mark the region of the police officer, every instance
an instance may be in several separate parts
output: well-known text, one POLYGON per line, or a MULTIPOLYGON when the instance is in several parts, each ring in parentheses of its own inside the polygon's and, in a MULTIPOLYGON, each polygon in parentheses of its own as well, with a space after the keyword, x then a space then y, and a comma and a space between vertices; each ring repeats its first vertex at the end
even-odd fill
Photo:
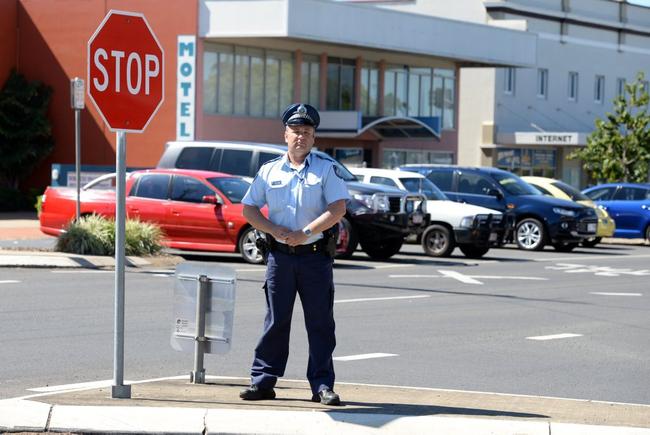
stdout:
POLYGON ((312 391, 312 401, 328 405, 340 405, 340 399, 333 389, 335 377, 332 356, 335 345, 335 324, 333 316, 333 257, 327 253, 323 232, 335 226, 345 213, 345 202, 349 197, 345 183, 338 175, 333 163, 310 152, 315 141, 315 131, 320 121, 318 111, 308 104, 294 104, 287 108, 282 117, 285 128, 284 137, 288 147, 287 154, 268 162, 261 167, 242 201, 244 205, 243 215, 252 226, 270 236, 270 250, 268 254, 265 286, 267 308, 262 335, 257 345, 251 371, 251 386, 241 391, 240 397, 245 400, 275 399, 274 387, 278 377, 283 376, 288 358, 291 320, 296 293, 300 295, 309 342, 309 355, 307 375, 312 391), (268 219, 259 211, 264 205, 268 206, 268 219))

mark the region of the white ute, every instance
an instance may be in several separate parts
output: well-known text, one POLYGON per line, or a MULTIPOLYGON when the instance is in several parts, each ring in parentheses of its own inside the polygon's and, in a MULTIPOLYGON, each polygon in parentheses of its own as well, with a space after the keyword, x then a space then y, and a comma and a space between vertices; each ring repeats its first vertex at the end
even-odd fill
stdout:
POLYGON ((430 217, 430 223, 421 236, 422 246, 426 254, 436 257, 449 257, 457 245, 466 257, 479 258, 489 251, 490 246, 498 245, 503 239, 506 223, 501 212, 483 207, 451 201, 429 180, 419 173, 394 170, 370 168, 348 168, 362 182, 386 185, 412 192, 421 193, 427 197, 426 210, 430 217))

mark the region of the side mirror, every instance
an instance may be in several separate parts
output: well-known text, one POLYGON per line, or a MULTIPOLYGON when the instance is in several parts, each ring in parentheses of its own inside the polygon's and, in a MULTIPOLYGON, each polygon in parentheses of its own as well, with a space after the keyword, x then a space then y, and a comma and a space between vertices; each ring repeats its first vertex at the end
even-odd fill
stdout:
POLYGON ((497 189, 492 188, 490 189, 489 189, 487 193, 488 195, 496 197, 498 200, 502 200, 503 198, 503 196, 501 192, 497 189))
POLYGON ((206 195, 202 197, 202 203, 208 203, 218 205, 222 204, 222 201, 217 196, 213 195, 206 195))

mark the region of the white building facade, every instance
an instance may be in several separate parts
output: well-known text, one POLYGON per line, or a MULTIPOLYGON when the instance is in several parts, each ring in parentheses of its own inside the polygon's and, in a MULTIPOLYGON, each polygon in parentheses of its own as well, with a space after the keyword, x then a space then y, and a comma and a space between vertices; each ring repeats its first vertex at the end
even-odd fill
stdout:
POLYGON ((586 145, 587 136, 594 130, 595 120, 613 111, 613 98, 623 91, 624 84, 635 80, 638 72, 650 73, 650 8, 630 4, 623 0, 459 0, 448 2, 422 0, 400 5, 391 5, 386 7, 528 31, 537 35, 537 65, 533 68, 462 68, 459 75, 458 163, 462 165, 479 165, 500 167, 522 175, 537 175, 558 178, 582 188, 588 181, 578 160, 568 160, 567 156, 578 147, 586 145))

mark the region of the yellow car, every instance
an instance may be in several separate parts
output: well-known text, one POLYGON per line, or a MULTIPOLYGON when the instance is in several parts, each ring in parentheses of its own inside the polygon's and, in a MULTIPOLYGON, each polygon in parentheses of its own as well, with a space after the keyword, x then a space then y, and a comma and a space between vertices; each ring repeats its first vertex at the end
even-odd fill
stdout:
POLYGON ((577 189, 559 180, 544 177, 524 176, 521 178, 539 190, 544 194, 553 197, 577 202, 595 209, 598 219, 597 232, 595 237, 583 240, 582 245, 588 247, 592 247, 596 245, 601 241, 602 237, 610 237, 614 234, 615 228, 615 222, 609 215, 607 211, 597 206, 592 200, 577 189))

